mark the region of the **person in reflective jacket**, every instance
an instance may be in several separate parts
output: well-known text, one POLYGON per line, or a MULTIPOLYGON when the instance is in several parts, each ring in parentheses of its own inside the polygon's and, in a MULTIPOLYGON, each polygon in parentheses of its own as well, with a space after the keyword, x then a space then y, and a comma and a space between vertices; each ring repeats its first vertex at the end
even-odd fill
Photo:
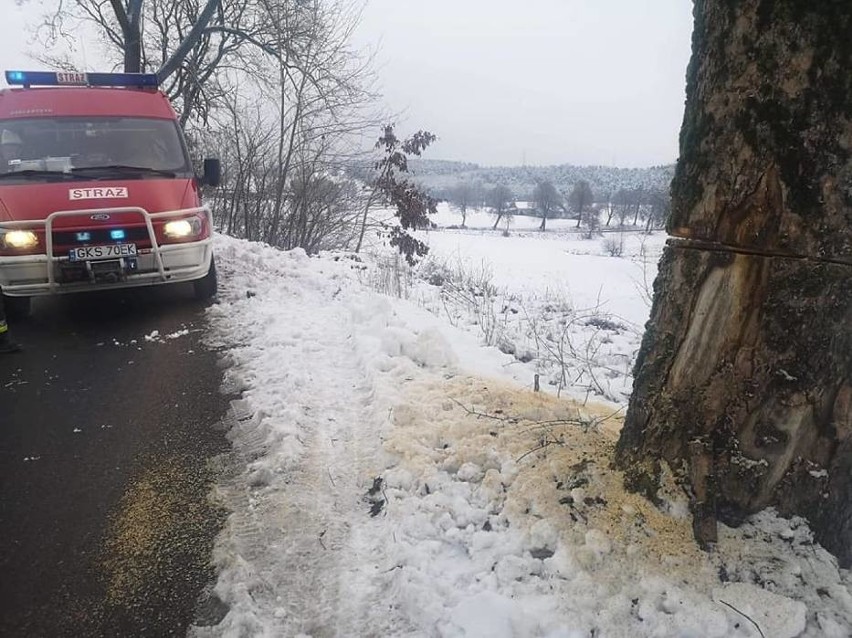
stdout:
POLYGON ((5 354, 17 352, 21 350, 20 345, 13 341, 10 337, 4 309, 3 298, 2 294, 0 294, 0 354, 5 354))

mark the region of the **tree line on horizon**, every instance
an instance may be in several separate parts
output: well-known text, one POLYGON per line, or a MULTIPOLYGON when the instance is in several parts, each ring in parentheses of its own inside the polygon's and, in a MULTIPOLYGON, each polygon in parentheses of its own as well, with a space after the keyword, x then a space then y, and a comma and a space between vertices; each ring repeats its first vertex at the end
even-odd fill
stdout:
POLYGON ((598 200, 604 201, 622 189, 629 191, 641 189, 648 191, 668 189, 674 175, 674 165, 666 165, 637 168, 625 168, 602 166, 581 166, 569 164, 546 166, 520 166, 482 167, 475 164, 442 160, 420 159, 411 162, 411 170, 416 181, 431 191, 437 197, 447 200, 450 190, 460 182, 480 183, 486 188, 491 188, 499 184, 508 186, 522 202, 531 200, 533 191, 540 182, 552 182, 562 192, 568 192, 581 180, 588 182, 598 200))
POLYGON ((620 228, 643 225, 646 230, 661 228, 664 224, 670 208, 670 196, 667 188, 621 188, 614 192, 596 195, 588 181, 579 179, 570 189, 560 189, 550 181, 544 180, 537 183, 529 195, 520 199, 506 184, 498 184, 489 188, 480 182, 462 181, 443 191, 441 199, 447 202, 461 214, 461 228, 466 226, 468 210, 489 209, 495 216, 493 229, 497 229, 502 220, 508 221, 514 215, 536 216, 541 219, 540 230, 545 231, 549 219, 563 218, 576 219, 576 228, 585 227, 588 233, 594 233, 602 227, 610 228, 614 225, 620 228))

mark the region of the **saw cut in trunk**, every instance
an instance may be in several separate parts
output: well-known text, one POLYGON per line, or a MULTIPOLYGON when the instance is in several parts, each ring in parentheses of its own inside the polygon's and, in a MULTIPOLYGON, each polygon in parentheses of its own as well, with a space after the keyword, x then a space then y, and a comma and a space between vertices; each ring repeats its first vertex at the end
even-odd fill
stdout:
POLYGON ((672 469, 692 496, 696 538, 705 545, 715 541, 717 519, 734 525, 750 514, 773 505, 783 514, 807 517, 819 541, 847 566, 852 565, 852 71, 852 3, 835 1, 807 3, 794 0, 696 1, 693 52, 687 75, 687 99, 668 230, 672 236, 660 264, 651 316, 636 365, 634 391, 617 451, 617 465, 626 472, 628 485, 654 498, 664 462, 672 469))

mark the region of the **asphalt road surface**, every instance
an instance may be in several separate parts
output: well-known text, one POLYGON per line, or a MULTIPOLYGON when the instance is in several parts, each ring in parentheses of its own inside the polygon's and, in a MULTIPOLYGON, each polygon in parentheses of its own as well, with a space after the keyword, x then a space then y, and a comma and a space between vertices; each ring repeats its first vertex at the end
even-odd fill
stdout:
POLYGON ((200 593, 214 578, 209 562, 213 540, 226 514, 208 499, 218 457, 228 449, 221 422, 226 406, 216 354, 204 348, 204 308, 192 299, 192 287, 173 286, 116 293, 91 293, 36 301, 32 318, 12 324, 12 335, 26 346, 24 353, 0 357, 0 637, 183 636, 196 613, 200 593))

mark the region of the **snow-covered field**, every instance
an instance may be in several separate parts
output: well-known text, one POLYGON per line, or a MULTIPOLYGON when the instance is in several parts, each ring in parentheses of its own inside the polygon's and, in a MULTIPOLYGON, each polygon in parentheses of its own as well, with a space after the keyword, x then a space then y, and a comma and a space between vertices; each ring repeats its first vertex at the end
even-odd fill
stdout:
MULTIPOLYGON (((852 578, 816 543, 804 523, 765 513, 735 530, 721 527, 719 547, 710 555, 695 549, 684 500, 674 489, 664 495, 667 512, 624 490, 609 461, 631 383, 630 370, 649 309, 646 302, 663 236, 626 235, 622 257, 609 256, 600 239, 585 240, 570 233, 571 222, 555 222, 544 236, 525 227, 536 220, 515 219, 509 237, 486 230, 493 221, 468 215, 468 230, 439 229, 422 235, 432 248, 430 259, 412 273, 381 251, 363 261, 348 254, 310 257, 224 237, 216 239, 222 291, 209 313, 214 329, 210 344, 223 350, 227 392, 234 396, 230 435, 235 448, 216 493, 232 512, 214 551, 219 580, 212 595, 225 603, 189 632, 194 636, 538 636, 561 637, 681 636, 849 637, 852 633, 852 578), (538 374, 542 392, 532 391, 538 374)), ((460 222, 443 209, 438 225, 460 222)))

